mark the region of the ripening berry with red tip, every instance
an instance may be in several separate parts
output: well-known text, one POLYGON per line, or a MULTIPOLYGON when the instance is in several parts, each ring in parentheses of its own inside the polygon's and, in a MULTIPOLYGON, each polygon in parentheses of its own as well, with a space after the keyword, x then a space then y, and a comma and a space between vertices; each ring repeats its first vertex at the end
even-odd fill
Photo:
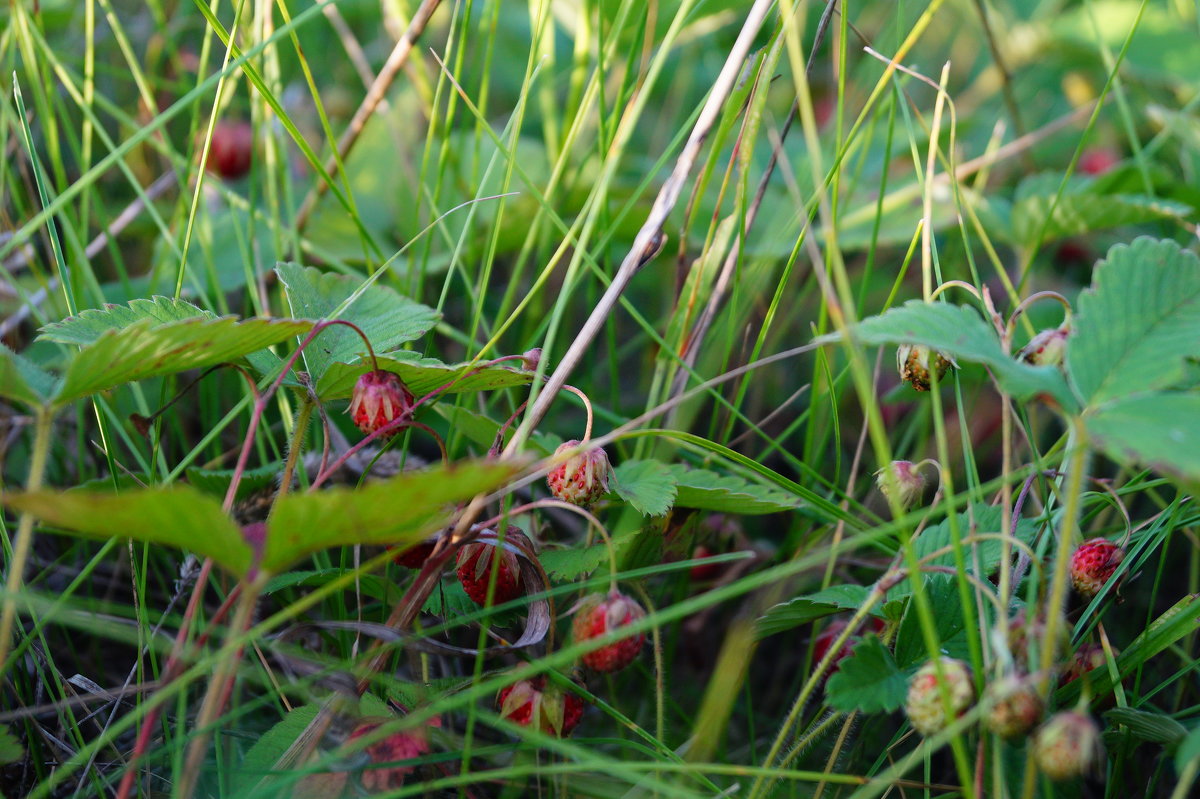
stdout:
POLYGON ((1056 366, 1062 363, 1065 353, 1066 342, 1070 334, 1070 326, 1065 324, 1056 328, 1043 330, 1034 335, 1031 339, 1018 353, 1018 359, 1036 366, 1051 365, 1056 366))
POLYGON ((1092 643, 1088 643, 1079 647, 1064 668, 1060 677, 1060 686, 1080 678, 1090 672, 1105 665, 1106 657, 1102 646, 1092 643))
MULTIPOLYGON (((498 548, 494 542, 476 541, 465 545, 460 549, 456 560, 458 577, 466 593, 473 601, 482 606, 486 603, 493 567, 498 566, 492 597, 493 604, 501 604, 515 599, 523 595, 518 555, 504 547, 498 548)), ((506 535, 508 542, 525 544, 531 552, 534 547, 527 537, 515 530, 510 530, 506 535)))
MULTIPOLYGON (((875 617, 868 617, 859 631, 850 635, 835 656, 822 678, 822 683, 839 670, 841 662, 851 655, 866 633, 881 634, 886 626, 883 621, 875 617)), ((814 640, 813 651, 813 662, 814 666, 822 661, 838 638, 842 635, 848 623, 844 618, 832 621, 814 640)))
POLYGON ((1080 545, 1073 553, 1070 564, 1070 574, 1073 586, 1079 594, 1085 598, 1092 598, 1099 592, 1112 576, 1125 557, 1125 551, 1120 545, 1103 538, 1093 538, 1080 545))
MULTIPOLYGON (((578 643, 602 637, 620 628, 631 624, 644 617, 645 612, 636 601, 618 592, 614 591, 608 595, 595 594, 582 600, 574 619, 572 628, 574 641, 578 643)), ((635 633, 621 638, 607 645, 583 655, 581 659, 584 665, 597 672, 606 673, 616 672, 626 667, 636 659, 645 641, 644 633, 635 633)))
MULTIPOLYGON (((350 405, 348 411, 357 427, 365 434, 370 434, 387 425, 401 415, 410 411, 414 403, 414 397, 401 380, 397 374, 383 370, 365 372, 355 384, 350 405)), ((395 431, 384 435, 389 438, 395 431)))
MULTIPOLYGON (((414 766, 393 765, 399 762, 418 758, 430 752, 426 729, 419 728, 395 732, 367 745, 364 750, 369 762, 363 769, 359 777, 362 786, 368 793, 379 793, 402 787, 406 776, 414 771, 414 766)), ((349 743, 373 733, 382 723, 369 721, 358 725, 348 738, 349 743)), ((440 726, 436 719, 429 726, 440 726)))
POLYGON ((1043 773, 1053 781, 1063 781, 1080 776, 1086 772, 1097 758, 1100 748, 1100 730, 1090 716, 1074 711, 1056 713, 1033 734, 1032 751, 1036 762, 1043 773))
MULTIPOLYGON (((571 457, 550 471, 547 477, 548 486, 554 498, 584 507, 591 505, 608 491, 608 481, 610 466, 606 453, 602 447, 593 447, 571 457)), ((580 442, 576 440, 566 442, 557 448, 556 455, 579 446, 580 442)))
POLYGON ((943 698, 943 685, 938 675, 937 664, 931 660, 925 663, 911 678, 905 704, 905 712, 913 727, 925 737, 934 736, 970 707, 975 695, 970 670, 963 661, 941 656, 940 661, 945 691, 949 701, 950 716, 943 698))
POLYGON ((901 379, 910 384, 914 390, 922 392, 931 390, 934 373, 940 381, 952 363, 945 355, 926 346, 905 344, 897 348, 897 365, 901 379))
POLYGON ((925 480, 912 462, 904 460, 896 460, 876 472, 876 483, 883 495, 890 500, 894 499, 901 509, 908 510, 920 499, 925 487, 925 480))
POLYGON ((245 121, 220 120, 215 124, 206 163, 207 170, 227 180, 235 180, 245 176, 250 170, 254 146, 252 125, 245 121))
POLYGON ((500 690, 496 700, 500 716, 513 723, 560 737, 567 737, 578 725, 584 712, 584 701, 578 694, 564 691, 555 685, 547 685, 547 680, 542 674, 531 678, 521 680, 500 690))
MULTIPOLYGON (((716 579, 722 574, 724 563, 700 563, 692 566, 689 571, 689 576, 692 581, 699 582, 708 582, 716 579)), ((717 554, 708 547, 702 544, 696 546, 691 554, 692 559, 699 560, 712 557, 717 554)))
POLYGON ((1042 716, 1044 706, 1039 695, 1032 685, 1025 681, 1012 677, 1007 677, 989 687, 988 696, 993 703, 985 719, 986 726, 994 733, 1006 739, 1013 739, 1024 735, 1036 725, 1042 716))

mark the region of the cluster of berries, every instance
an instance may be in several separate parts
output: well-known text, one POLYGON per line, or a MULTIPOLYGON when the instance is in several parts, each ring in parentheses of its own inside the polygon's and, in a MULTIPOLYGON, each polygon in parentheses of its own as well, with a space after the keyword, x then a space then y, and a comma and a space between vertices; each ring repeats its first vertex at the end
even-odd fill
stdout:
MULTIPOLYGON (((964 662, 948 657, 925 663, 911 678, 905 704, 905 712, 912 726, 923 736, 929 737, 940 733, 974 704, 976 693, 970 669, 964 662)), ((1077 777, 1088 771, 1097 758, 1100 747, 1100 729, 1088 714, 1073 710, 1055 713, 1032 732, 1030 752, 1041 771, 1052 780, 1060 781, 1077 777)), ((985 724, 991 732, 1007 739, 1015 739, 1028 734, 1043 716, 1044 705, 1035 687, 1026 679, 1011 677, 996 682, 987 690, 985 724)))
MULTIPOLYGON (((614 635, 615 639, 582 655, 581 663, 595 673, 612 673, 625 668, 636 659, 646 640, 643 633, 620 635, 619 631, 641 619, 646 613, 636 601, 614 589, 606 595, 595 593, 578 603, 572 629, 574 641, 580 643, 614 635)), ((503 604, 525 595, 519 552, 536 552, 531 540, 519 531, 509 530, 505 546, 497 546, 493 533, 460 547, 456 561, 456 574, 466 594, 478 605, 503 604)), ((517 681, 501 690, 496 700, 502 718, 556 736, 568 736, 583 717, 584 701, 577 693, 562 690, 541 675, 517 681)), ((593 504, 608 492, 610 467, 605 451, 599 447, 586 448, 586 443, 574 440, 563 443, 554 455, 572 454, 548 473, 547 481, 551 494, 558 500, 585 507, 593 504)), ((368 435, 392 423, 396 418, 411 411, 414 399, 397 375, 383 370, 365 373, 355 386, 349 412, 357 427, 368 435)), ((397 556, 397 562, 411 568, 421 568, 434 550, 437 541, 431 540, 414 545, 397 556)))

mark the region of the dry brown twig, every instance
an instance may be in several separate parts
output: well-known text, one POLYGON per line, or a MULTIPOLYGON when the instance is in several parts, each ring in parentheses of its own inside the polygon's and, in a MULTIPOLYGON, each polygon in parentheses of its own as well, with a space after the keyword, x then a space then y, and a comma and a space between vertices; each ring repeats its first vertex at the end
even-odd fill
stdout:
POLYGON ((663 225, 674 208, 704 144, 742 70, 754 39, 773 5, 770 0, 757 0, 750 10, 726 61, 721 70, 671 173, 664 182, 644 223, 638 232, 629 251, 612 280, 553 372, 533 399, 529 411, 503 453, 510 457, 520 449, 524 441, 544 416, 568 377, 580 362, 635 274, 649 260, 645 255, 656 253, 661 243, 663 225))

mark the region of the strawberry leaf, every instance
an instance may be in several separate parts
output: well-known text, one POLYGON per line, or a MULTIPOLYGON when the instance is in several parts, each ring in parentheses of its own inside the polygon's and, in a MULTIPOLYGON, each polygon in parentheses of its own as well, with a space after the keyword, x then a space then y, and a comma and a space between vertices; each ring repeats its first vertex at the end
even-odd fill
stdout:
POLYGON ((89 537, 105 539, 116 537, 171 546, 208 557, 235 575, 244 577, 252 562, 252 551, 238 528, 223 511, 220 503, 189 486, 174 485, 119 493, 80 490, 35 492, 3 495, 3 503, 12 509, 30 513, 45 524, 89 537))
POLYGON ((1084 416, 1086 427, 1092 439, 1108 456, 1121 463, 1145 465, 1193 484, 1200 482, 1200 397, 1196 393, 1153 393, 1122 398, 1108 403, 1084 416))
POLYGON ((853 647, 852 654, 840 661, 837 671, 830 678, 827 685, 827 701, 830 707, 845 712, 858 711, 866 713, 895 711, 903 704, 906 696, 908 678, 900 669, 891 653, 876 635, 868 635, 853 647))
POLYGON ((232 317, 212 318, 197 317, 167 324, 157 324, 148 318, 126 326, 107 330, 71 359, 54 398, 57 404, 61 404, 132 381, 228 362, 309 331, 313 323, 305 320, 285 319, 251 319, 240 321, 232 317))
POLYGON ((783 491, 751 483, 739 477, 722 475, 708 470, 691 469, 681 464, 675 464, 667 467, 677 486, 675 506, 742 515, 756 515, 795 510, 801 504, 794 496, 783 491))
MULTIPOLYGON (((276 268, 294 317, 318 320, 339 319, 353 323, 363 331, 378 354, 386 353, 402 344, 419 338, 435 325, 440 317, 438 312, 376 283, 367 285, 363 277, 321 272, 315 268, 292 263, 281 263, 276 268)), ((307 371, 318 385, 333 363, 355 363, 367 351, 364 342, 356 332, 339 324, 322 332, 318 340, 303 352, 307 371)))
POLYGON ((262 569, 276 574, 306 555, 334 546, 360 544, 411 544, 421 540, 445 524, 452 513, 454 504, 496 489, 515 476, 521 467, 520 463, 479 460, 458 462, 449 466, 438 466, 415 472, 405 472, 391 479, 377 481, 358 488, 339 487, 312 493, 291 493, 278 501, 269 522, 262 569))
POLYGON ((71 345, 84 346, 93 343, 109 330, 118 330, 136 323, 148 320, 152 325, 165 324, 198 318, 215 319, 216 315, 183 300, 160 296, 147 299, 134 299, 126 305, 107 305, 102 309, 89 309, 57 322, 49 323, 40 329, 38 339, 71 345))
POLYGON ((53 392, 55 380, 51 374, 43 370, 31 361, 7 348, 4 344, 0 342, 0 397, 23 403, 31 408, 43 405, 53 392))
POLYGON ((1185 376, 1185 359, 1200 357, 1200 258, 1171 241, 1141 237, 1129 245, 1115 245, 1095 269, 1092 287, 1080 294, 1074 332, 1068 340, 1065 361, 1073 385, 1084 403, 1090 405, 1136 393, 1178 386, 1185 376))
MULTIPOLYGON (((534 373, 501 365, 483 367, 467 363, 452 365, 408 351, 401 351, 377 358, 380 369, 396 373, 410 390, 419 397, 447 384, 453 384, 444 392, 448 394, 475 392, 529 384, 534 373)), ((331 363, 317 386, 318 395, 323 401, 349 397, 358 378, 372 368, 369 362, 354 356, 346 363, 331 363)), ((333 329, 321 333, 327 336, 333 329)))
POLYGON ((757 631, 759 639, 789 630, 843 610, 856 610, 864 604, 870 593, 870 589, 864 586, 847 584, 833 586, 814 593, 801 596, 769 608, 757 621, 757 631))
POLYGON ((627 502, 638 512, 645 516, 662 516, 670 509, 676 497, 676 485, 671 472, 666 465, 654 460, 636 460, 625 462, 614 468, 610 487, 615 494, 627 502))

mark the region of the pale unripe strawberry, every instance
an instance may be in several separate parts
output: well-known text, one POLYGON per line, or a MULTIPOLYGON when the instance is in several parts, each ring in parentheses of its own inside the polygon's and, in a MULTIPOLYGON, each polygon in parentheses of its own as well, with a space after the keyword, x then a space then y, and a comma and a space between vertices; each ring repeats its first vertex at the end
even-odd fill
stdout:
POLYGON ((898 346, 897 355, 897 365, 901 379, 909 383, 916 391, 929 391, 932 384, 932 374, 936 372, 936 377, 940 380, 952 363, 946 356, 923 345, 904 345, 898 346))
MULTIPOLYGON (((369 762, 358 776, 362 785, 369 793, 378 793, 395 789, 402 786, 407 775, 413 772, 414 766, 387 765, 402 761, 416 759, 430 751, 425 728, 400 731, 367 745, 364 750, 369 762)), ((364 722, 354 729, 348 740, 352 742, 371 733, 380 726, 378 722, 364 722)), ((436 720, 430 726, 439 726, 436 720)))
POLYGON ((890 500, 894 499, 901 509, 908 510, 921 498, 925 487, 925 479, 916 469, 911 461, 897 460, 876 472, 876 483, 883 495, 890 500))
MULTIPOLYGON (((391 422, 403 413, 410 412, 414 402, 414 397, 401 380, 397 374, 383 370, 365 372, 356 382, 348 411, 357 427, 365 434, 370 434, 391 422)), ((386 436, 394 435, 394 431, 386 436)))
MULTIPOLYGON (((459 551, 456 561, 459 580, 468 596, 479 605, 484 605, 487 599, 493 564, 498 565, 492 597, 493 604, 501 604, 522 596, 524 592, 521 581, 519 557, 507 548, 496 549, 494 542, 475 541, 463 546, 459 551)), ((510 530, 506 535, 507 539, 515 544, 521 544, 531 552, 534 545, 520 531, 510 530)))
POLYGON ((584 701, 578 694, 564 691, 555 685, 548 685, 545 676, 539 675, 532 678, 521 680, 500 690, 496 700, 500 716, 516 724, 560 737, 567 737, 581 720, 584 708, 584 701))
POLYGON ((985 724, 992 732, 1004 738, 1010 739, 1024 735, 1037 724, 1043 714, 1043 703, 1036 690, 1028 682, 1009 677, 1003 679, 989 687, 988 696, 994 703, 985 718, 985 724))
MULTIPOLYGON (((1031 623, 1025 610, 1021 610, 1009 620, 1008 631, 1008 645, 1014 661, 1021 668, 1031 666, 1036 669, 1041 659, 1041 648, 1047 645, 1046 633, 1047 626, 1043 617, 1038 615, 1031 623)), ((1066 655, 1070 646, 1070 635, 1065 625, 1059 625, 1057 639, 1051 662, 1056 662, 1066 655)))
MULTIPOLYGON (((603 447, 593 447, 571 457, 550 471, 547 477, 548 487, 555 498, 574 504, 587 507, 608 492, 609 462, 603 447)), ((580 442, 576 440, 566 442, 556 449, 556 455, 579 446, 580 442)))
POLYGON ((940 731, 972 705, 975 694, 969 668, 962 661, 942 656, 940 662, 945 681, 944 685, 949 699, 949 716, 943 700, 942 685, 939 681, 936 664, 932 660, 923 665, 910 680, 905 706, 906 715, 915 729, 925 737, 931 737, 940 731))
POLYGON ((1070 565, 1070 574, 1073 586, 1080 595, 1086 598, 1094 597, 1112 576, 1125 557, 1125 551, 1116 543, 1103 538, 1093 538, 1080 545, 1072 555, 1070 565))
MULTIPOLYGON (((614 590, 608 595, 595 594, 584 599, 578 608, 572 627, 574 640, 578 643, 605 636, 610 632, 633 623, 644 617, 645 612, 636 601, 614 590)), ((581 656, 582 663, 596 672, 609 673, 619 671, 632 663, 641 650, 645 640, 644 633, 635 633, 581 656)))
POLYGON ((1032 339, 1018 352, 1018 359, 1034 365, 1058 365, 1062 363, 1065 352, 1066 343, 1070 333, 1069 325, 1065 324, 1059 327, 1043 330, 1034 335, 1032 339))
POLYGON ((1096 723, 1087 715, 1073 711, 1056 713, 1035 732, 1032 743, 1032 753, 1041 771, 1052 780, 1061 781, 1080 776, 1088 770, 1097 757, 1100 747, 1100 731, 1096 723))

